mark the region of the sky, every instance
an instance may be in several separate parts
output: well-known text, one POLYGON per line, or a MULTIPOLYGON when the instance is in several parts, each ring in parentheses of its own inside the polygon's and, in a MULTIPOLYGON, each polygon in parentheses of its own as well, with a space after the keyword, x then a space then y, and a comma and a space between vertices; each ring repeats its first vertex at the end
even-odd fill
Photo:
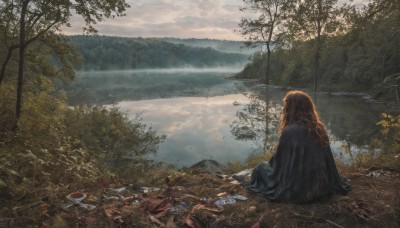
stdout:
MULTIPOLYGON (((227 40, 244 40, 241 36, 234 31, 238 29, 238 25, 242 17, 247 16, 238 9, 243 5, 242 0, 126 0, 131 7, 126 10, 126 16, 119 18, 109 19, 100 23, 95 26, 98 30, 100 35, 120 36, 129 37, 167 37, 190 38, 205 38, 227 40)), ((82 30, 83 22, 77 17, 72 17, 70 28, 63 28, 63 32, 68 35, 77 34, 82 34, 82 30)), ((355 0, 356 3, 366 2, 369 0, 355 0)), ((346 0, 340 0, 341 3, 350 2, 346 0)))

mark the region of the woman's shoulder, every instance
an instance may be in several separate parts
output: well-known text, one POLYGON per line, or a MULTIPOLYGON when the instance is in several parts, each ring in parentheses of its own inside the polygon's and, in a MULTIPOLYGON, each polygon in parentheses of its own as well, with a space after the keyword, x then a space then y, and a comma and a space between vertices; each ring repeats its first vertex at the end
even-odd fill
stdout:
POLYGON ((288 125, 287 125, 283 131, 281 137, 282 142, 284 142, 288 140, 303 141, 307 141, 305 140, 308 136, 308 129, 304 124, 300 123, 292 123, 288 125))
POLYGON ((306 124, 298 123, 292 123, 288 125, 287 125, 283 131, 283 134, 289 134, 287 135, 302 133, 302 132, 306 132, 308 131, 306 126, 304 125, 306 124))

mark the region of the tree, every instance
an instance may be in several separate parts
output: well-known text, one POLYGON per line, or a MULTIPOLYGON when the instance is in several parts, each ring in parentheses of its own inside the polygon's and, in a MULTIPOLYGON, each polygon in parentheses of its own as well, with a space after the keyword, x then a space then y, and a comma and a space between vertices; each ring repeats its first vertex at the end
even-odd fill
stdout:
POLYGON ((279 42, 280 32, 282 32, 282 26, 284 21, 287 17, 289 11, 293 5, 293 1, 289 0, 243 0, 246 6, 241 8, 241 11, 248 11, 252 13, 258 14, 258 18, 242 18, 242 19, 239 25, 241 29, 239 31, 241 35, 245 37, 246 41, 243 43, 249 47, 265 46, 267 51, 267 55, 265 79, 266 84, 269 85, 270 78, 270 58, 272 49, 272 45, 275 45, 279 42))
MULTIPOLYGON (((246 6, 240 9, 243 11, 248 11, 252 13, 258 14, 258 18, 255 19, 251 18, 243 18, 240 23, 240 34, 247 39, 244 43, 247 47, 265 46, 267 53, 266 64, 265 81, 266 85, 269 85, 270 79, 270 60, 272 49, 272 45, 277 45, 283 32, 284 22, 293 6, 293 1, 289 0, 243 0, 246 6)), ((269 132, 269 101, 268 88, 266 88, 265 93, 265 131, 264 150, 267 149, 267 144, 269 132)))
MULTIPOLYGON (((78 0, 74 1, 68 0, 4 0, 0 7, 0 30, 3 30, 5 43, 7 52, 1 66, 0 73, 0 86, 6 75, 6 68, 13 54, 14 50, 19 49, 18 68, 16 112, 17 122, 21 114, 22 97, 23 89, 26 51, 32 43, 45 36, 57 36, 61 26, 70 26, 69 22, 73 11, 78 15, 82 17, 86 24, 83 30, 88 33, 95 33, 97 32, 93 25, 107 18, 124 16, 124 11, 129 5, 123 0, 96 0, 92 1, 78 0)), ((61 60, 61 64, 68 64, 66 63, 61 60)), ((68 72, 73 75, 73 70, 68 72)))
POLYGON ((296 37, 301 40, 315 40, 315 52, 314 59, 315 63, 314 68, 314 94, 317 90, 320 67, 321 48, 322 46, 321 39, 323 35, 333 34, 338 31, 339 19, 338 21, 339 10, 336 6, 338 0, 300 0, 297 4, 289 28, 294 35, 291 37, 296 37))
POLYGON ((279 136, 279 131, 282 109, 281 107, 272 101, 271 97, 265 97, 265 90, 258 88, 254 88, 246 95, 249 99, 250 103, 244 105, 243 108, 236 112, 236 118, 230 125, 232 133, 236 140, 240 140, 245 141, 250 140, 256 142, 262 141, 262 149, 264 152, 272 150, 279 136), (270 109, 266 119, 265 111, 270 109))

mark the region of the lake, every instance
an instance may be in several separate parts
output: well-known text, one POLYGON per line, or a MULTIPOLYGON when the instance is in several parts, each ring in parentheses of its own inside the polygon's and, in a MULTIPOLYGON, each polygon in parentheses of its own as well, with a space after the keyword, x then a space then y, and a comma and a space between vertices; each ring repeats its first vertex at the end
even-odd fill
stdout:
MULTIPOLYGON (((79 73, 76 81, 67 89, 76 95, 69 98, 71 103, 76 104, 80 102, 96 104, 108 104, 113 103, 132 118, 139 114, 143 122, 151 126, 161 134, 166 134, 167 138, 159 147, 159 152, 149 158, 155 160, 173 164, 178 167, 189 166, 203 159, 213 159, 223 164, 232 161, 244 161, 253 154, 261 152, 265 149, 273 151, 279 137, 278 131, 280 122, 283 95, 289 90, 277 87, 266 87, 254 81, 240 81, 226 79, 241 69, 213 68, 215 69, 183 69, 92 72, 79 73), (263 114, 268 107, 268 118, 263 114)), ((326 94, 322 93, 317 95, 316 104, 322 119, 328 130, 331 146, 336 157, 346 162, 350 162, 357 153, 363 153, 368 151, 371 140, 380 136, 378 122, 385 107, 381 104, 366 102, 361 95, 338 94, 326 94)))

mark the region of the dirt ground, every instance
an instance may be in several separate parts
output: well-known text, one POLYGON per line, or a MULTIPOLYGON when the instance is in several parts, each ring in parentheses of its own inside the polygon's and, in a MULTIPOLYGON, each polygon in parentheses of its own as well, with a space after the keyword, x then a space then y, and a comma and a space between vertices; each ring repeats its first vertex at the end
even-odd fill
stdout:
POLYGON ((163 180, 159 186, 145 186, 141 183, 118 183, 93 189, 87 189, 75 192, 67 192, 65 198, 60 200, 44 198, 40 201, 19 207, 15 206, 7 217, 0 218, 0 227, 166 227, 170 228, 177 227, 279 227, 400 227, 400 199, 399 195, 400 177, 400 171, 376 169, 360 169, 342 170, 342 174, 348 178, 353 190, 346 196, 336 196, 310 204, 302 205, 279 203, 272 203, 260 196, 252 194, 238 184, 230 176, 204 173, 200 172, 177 172, 163 180), (225 199, 225 205, 217 206, 221 201, 225 199))

